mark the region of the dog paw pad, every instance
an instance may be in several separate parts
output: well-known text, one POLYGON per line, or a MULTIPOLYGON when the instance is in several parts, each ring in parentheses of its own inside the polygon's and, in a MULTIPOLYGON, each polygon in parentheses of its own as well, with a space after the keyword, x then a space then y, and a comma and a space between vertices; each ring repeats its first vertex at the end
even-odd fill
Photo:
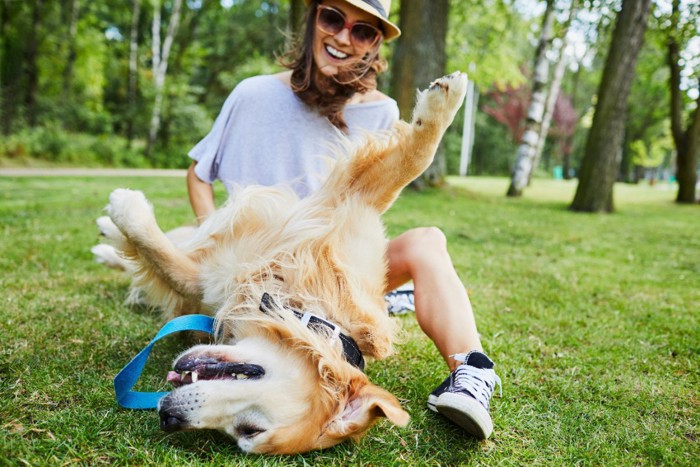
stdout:
POLYGON ((432 82, 426 91, 420 93, 414 114, 413 124, 419 127, 425 126, 429 123, 434 123, 440 126, 445 126, 451 122, 462 103, 466 91, 467 79, 466 75, 460 72, 456 72, 438 79, 432 82))

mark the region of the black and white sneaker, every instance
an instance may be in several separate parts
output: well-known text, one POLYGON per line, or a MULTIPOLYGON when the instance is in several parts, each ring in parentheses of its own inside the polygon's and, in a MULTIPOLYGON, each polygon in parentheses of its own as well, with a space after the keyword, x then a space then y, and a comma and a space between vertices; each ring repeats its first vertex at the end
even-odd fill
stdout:
POLYGON ((470 434, 480 439, 487 439, 493 431, 493 425, 489 412, 490 400, 497 383, 501 387, 501 381, 493 369, 495 364, 483 353, 478 351, 473 351, 466 354, 457 354, 450 356, 461 363, 430 395, 428 399, 428 409, 441 414, 462 428, 470 434))
POLYGON ((390 292, 385 295, 385 302, 387 306, 387 310, 390 315, 399 315, 415 311, 415 304, 414 291, 411 285, 407 286, 404 286, 390 292))

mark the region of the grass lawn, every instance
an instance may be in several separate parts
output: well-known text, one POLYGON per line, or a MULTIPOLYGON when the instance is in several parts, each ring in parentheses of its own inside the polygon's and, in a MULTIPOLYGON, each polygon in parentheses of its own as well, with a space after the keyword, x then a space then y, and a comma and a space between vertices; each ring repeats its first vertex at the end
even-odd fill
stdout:
MULTIPOLYGON (((408 427, 401 430, 381 421, 359 444, 348 443, 320 452, 284 458, 244 455, 217 433, 162 433, 155 412, 118 409, 112 389, 112 377, 153 337, 160 324, 157 314, 123 305, 129 280, 94 263, 89 249, 98 239, 94 223, 113 188, 126 186, 144 190, 154 204, 163 229, 191 221, 184 180, 168 178, 0 178, 0 283, 2 287, 0 326, 0 465, 119 464, 193 464, 268 465, 277 464, 382 465, 395 463, 443 465, 469 464, 624 465, 700 465, 700 207, 674 205, 674 191, 665 187, 616 186, 616 215, 575 214, 565 210, 575 188, 574 183, 537 180, 522 199, 506 199, 506 179, 478 178, 454 179, 450 189, 422 194, 406 193, 385 217, 390 235, 414 226, 437 225, 447 234, 455 265, 471 295, 483 341, 503 381, 503 397, 492 399, 495 433, 489 441, 476 442, 424 408, 428 393, 447 375, 443 363, 410 316, 400 317, 409 336, 394 357, 368 365, 371 379, 396 394, 413 417, 408 427)), ((157 345, 139 390, 163 390, 170 359, 188 344, 185 339, 171 338, 157 345)))

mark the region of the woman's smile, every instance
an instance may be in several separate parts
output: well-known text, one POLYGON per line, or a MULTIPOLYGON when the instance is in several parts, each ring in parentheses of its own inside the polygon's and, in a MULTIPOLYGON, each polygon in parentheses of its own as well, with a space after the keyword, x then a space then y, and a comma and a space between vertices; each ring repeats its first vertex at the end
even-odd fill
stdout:
POLYGON ((333 58, 339 60, 343 60, 347 59, 350 55, 328 44, 325 44, 325 49, 328 54, 333 58))
MULTIPOLYGON (((350 29, 346 27, 335 34, 331 34, 316 26, 314 33, 313 45, 314 59, 317 67, 322 74, 329 77, 337 75, 342 67, 351 63, 353 58, 362 57, 373 47, 360 48, 352 41, 350 29)), ((378 22, 374 16, 360 9, 339 0, 327 0, 322 4, 341 12, 348 24, 360 22, 373 25, 378 22)))

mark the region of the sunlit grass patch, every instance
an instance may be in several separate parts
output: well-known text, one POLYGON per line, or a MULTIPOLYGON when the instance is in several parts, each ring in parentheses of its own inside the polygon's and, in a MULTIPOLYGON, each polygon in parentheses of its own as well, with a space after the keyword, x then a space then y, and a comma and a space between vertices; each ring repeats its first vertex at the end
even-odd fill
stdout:
MULTIPOLYGON (((160 178, 0 178, 0 285, 3 291, 0 324, 0 464, 57 464, 79 462, 87 464, 269 464, 273 463, 346 465, 367 464, 590 464, 623 465, 646 464, 697 465, 700 454, 700 368, 700 235, 700 212, 694 207, 674 205, 674 191, 645 185, 615 187, 618 212, 611 215, 573 214, 566 209, 576 188, 574 182, 535 180, 522 199, 506 199, 507 179, 455 178, 448 189, 419 194, 406 192, 384 218, 391 236, 413 226, 436 225, 446 233, 456 268, 471 295, 483 341, 503 380, 503 397, 492 402, 495 431, 491 440, 479 443, 425 409, 426 396, 447 374, 439 356, 410 316, 400 317, 409 337, 393 358, 368 365, 371 378, 397 395, 413 417, 405 430, 381 422, 358 444, 349 443, 324 451, 286 458, 247 457, 216 433, 161 433, 154 412, 119 410, 112 389, 112 378, 153 336, 161 323, 156 313, 123 305, 128 279, 93 262, 89 249, 98 239, 93 219, 102 214, 109 192, 118 186, 142 189, 153 203, 161 226, 167 229, 192 221, 184 180, 160 178)), ((175 337, 157 345, 141 389, 162 390, 170 359, 188 343, 175 337)))

